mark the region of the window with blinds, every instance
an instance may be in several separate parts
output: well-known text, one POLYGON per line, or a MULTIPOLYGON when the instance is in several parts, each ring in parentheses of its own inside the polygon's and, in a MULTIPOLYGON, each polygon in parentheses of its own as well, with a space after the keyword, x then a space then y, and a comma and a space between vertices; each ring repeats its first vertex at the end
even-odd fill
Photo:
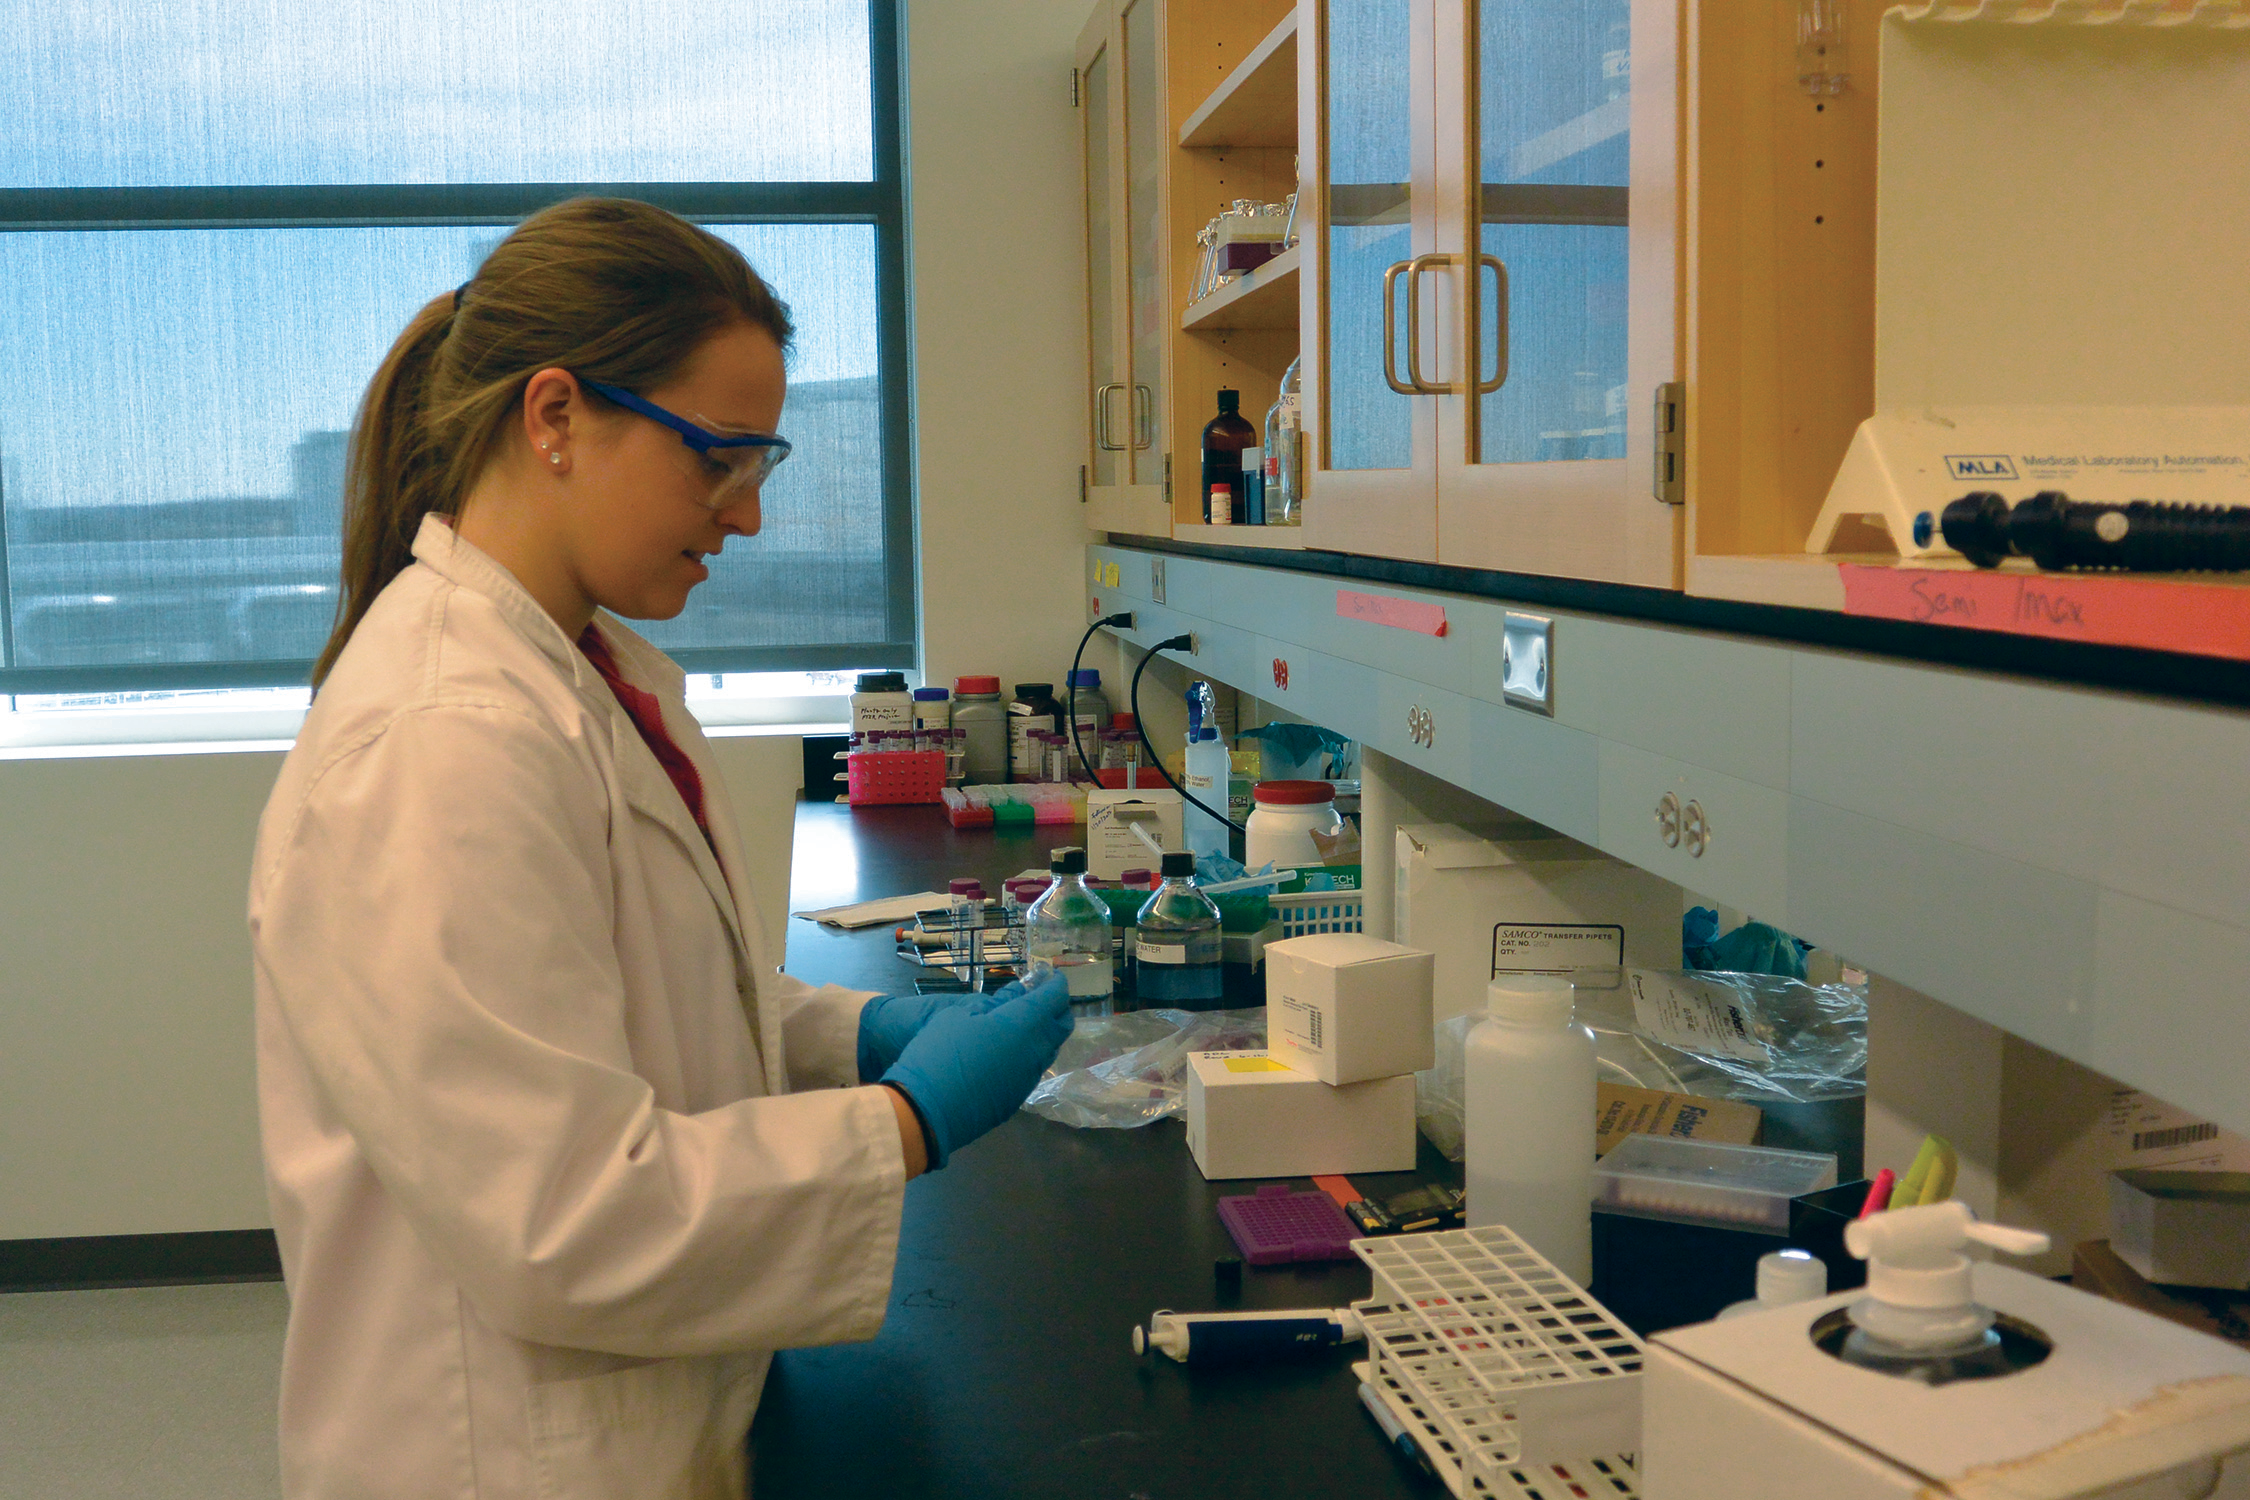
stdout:
POLYGON ((638 197, 698 220, 738 245, 792 308, 799 332, 782 426, 796 453, 764 489, 764 531, 727 549, 683 615, 646 631, 694 673, 765 673, 913 664, 915 607, 908 475, 901 151, 895 0, 607 0, 261 0, 185 0, 173 5, 0 3, 0 280, 0 694, 42 695, 302 684, 335 616, 344 444, 364 383, 416 307, 465 280, 510 224, 547 203, 586 192, 638 197))

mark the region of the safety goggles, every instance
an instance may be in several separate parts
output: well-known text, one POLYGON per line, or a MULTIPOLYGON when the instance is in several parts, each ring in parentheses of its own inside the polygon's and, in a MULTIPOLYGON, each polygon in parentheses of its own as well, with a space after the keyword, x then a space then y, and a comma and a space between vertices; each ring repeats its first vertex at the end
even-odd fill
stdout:
POLYGON ((792 452, 791 442, 777 435, 745 432, 714 432, 669 411, 622 388, 580 377, 581 385, 617 405, 652 420, 678 434, 683 444, 714 471, 714 485, 704 503, 714 510, 726 508, 756 490, 792 452))

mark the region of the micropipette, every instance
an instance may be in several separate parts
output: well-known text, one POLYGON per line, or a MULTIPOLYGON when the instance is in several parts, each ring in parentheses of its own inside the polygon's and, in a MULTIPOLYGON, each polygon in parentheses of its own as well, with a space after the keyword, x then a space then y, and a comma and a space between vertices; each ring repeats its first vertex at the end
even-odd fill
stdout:
POLYGON ((1136 1355, 1155 1348, 1178 1362, 1195 1365, 1244 1362, 1264 1358, 1317 1351, 1364 1338, 1364 1331, 1357 1314, 1348 1308, 1182 1314, 1160 1309, 1152 1314, 1146 1327, 1136 1326, 1131 1337, 1136 1355))

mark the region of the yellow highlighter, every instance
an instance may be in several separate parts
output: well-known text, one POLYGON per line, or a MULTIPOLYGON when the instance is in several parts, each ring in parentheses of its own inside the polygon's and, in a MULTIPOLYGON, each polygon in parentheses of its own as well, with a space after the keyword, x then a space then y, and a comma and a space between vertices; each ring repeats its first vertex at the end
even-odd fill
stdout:
POLYGON ((1943 1201, 1951 1192, 1957 1175, 1958 1159, 1954 1148, 1942 1138, 1930 1134, 1924 1138, 1910 1166, 1891 1197, 1891 1206, 1902 1208, 1943 1201))
POLYGON ((1941 1137, 1931 1138, 1937 1148, 1937 1156, 1932 1165, 1918 1202, 1923 1206, 1943 1202, 1952 1197, 1956 1184, 1958 1172, 1958 1157, 1955 1148, 1941 1137))

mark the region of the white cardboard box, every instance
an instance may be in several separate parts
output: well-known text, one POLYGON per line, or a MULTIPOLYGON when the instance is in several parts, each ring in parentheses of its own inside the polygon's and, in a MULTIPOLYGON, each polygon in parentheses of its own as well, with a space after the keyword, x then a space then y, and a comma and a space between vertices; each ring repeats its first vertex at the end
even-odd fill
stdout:
POLYGON ((1185 852, 1181 795, 1167 787, 1131 789, 1091 788, 1087 794, 1087 830, 1088 874, 1113 881, 1132 869, 1156 870, 1160 858, 1132 831, 1137 823, 1168 852, 1185 852))
POLYGON ((1395 838, 1394 939, 1434 955, 1433 1022, 1485 1008, 1485 988, 1495 974, 1506 971, 1566 972, 1575 968, 1625 965, 1667 970, 1680 967, 1683 893, 1670 883, 1566 837, 1490 839, 1453 824, 1399 825, 1395 838))
MULTIPOLYGON (((2250 1351, 2010 1267, 1980 1264, 1972 1270, 1976 1299, 2043 1332, 2055 1346, 2043 1363, 1999 1377, 1956 1381, 1935 1387, 1845 1364, 1814 1344, 1813 1325, 1865 1294, 1856 1292, 1656 1334, 1649 1343, 1639 1484, 1646 1500, 2017 1500, 2088 1495, 2250 1445, 2250 1351)), ((2130 1493, 2238 1495, 2249 1478, 2245 1454, 2231 1460, 2216 1492, 2199 1486, 2130 1493)))
POLYGON ((1342 1085, 1429 1069, 1435 1064, 1432 1007, 1432 954, 1362 934, 1311 934, 1268 945, 1265 957, 1270 1050, 1279 1061, 1330 1084, 1342 1085))
POLYGON ((1207 1179, 1266 1178, 1412 1170, 1416 1159, 1415 1085, 1411 1074, 1334 1087, 1283 1065, 1262 1051, 1192 1053, 1187 1084, 1187 1140, 1197 1165, 1207 1179))
POLYGON ((2126 1169, 2109 1175, 2111 1249, 2126 1263, 2152 1283, 2238 1290, 2250 1289, 2250 1173, 2126 1169))

